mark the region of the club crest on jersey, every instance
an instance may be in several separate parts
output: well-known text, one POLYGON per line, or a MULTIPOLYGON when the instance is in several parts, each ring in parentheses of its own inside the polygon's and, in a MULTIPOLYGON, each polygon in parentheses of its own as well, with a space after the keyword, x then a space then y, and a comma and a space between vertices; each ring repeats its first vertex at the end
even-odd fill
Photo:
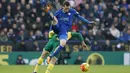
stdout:
POLYGON ((71 15, 71 13, 68 13, 68 15, 71 15))

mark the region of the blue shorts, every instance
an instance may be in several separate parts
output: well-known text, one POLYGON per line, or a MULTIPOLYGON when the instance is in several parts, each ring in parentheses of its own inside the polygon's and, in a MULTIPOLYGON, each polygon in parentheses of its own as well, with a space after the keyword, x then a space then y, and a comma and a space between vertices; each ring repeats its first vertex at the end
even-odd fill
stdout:
POLYGON ((62 40, 62 39, 67 40, 68 36, 64 34, 65 35, 59 35, 59 39, 62 40))
POLYGON ((67 35, 67 30, 63 27, 59 27, 58 25, 54 25, 53 24, 52 29, 57 35, 58 33, 58 36, 60 40, 63 39, 67 40, 68 36, 67 35))

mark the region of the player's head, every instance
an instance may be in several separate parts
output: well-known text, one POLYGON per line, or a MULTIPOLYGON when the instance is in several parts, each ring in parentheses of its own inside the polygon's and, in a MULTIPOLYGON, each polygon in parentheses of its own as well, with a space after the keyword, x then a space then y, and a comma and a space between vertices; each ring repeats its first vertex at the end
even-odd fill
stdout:
POLYGON ((66 1, 63 3, 63 8, 64 12, 68 12, 70 8, 71 7, 70 2, 66 1))

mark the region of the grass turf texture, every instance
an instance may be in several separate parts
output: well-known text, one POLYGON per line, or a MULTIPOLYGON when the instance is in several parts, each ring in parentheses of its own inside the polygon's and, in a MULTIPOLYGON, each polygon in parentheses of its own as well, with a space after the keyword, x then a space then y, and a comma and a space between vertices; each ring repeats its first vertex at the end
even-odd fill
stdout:
MULTIPOLYGON (((51 73, 130 73, 130 66, 116 65, 110 65, 98 66, 96 65, 97 66, 93 65, 95 66, 90 66, 90 68, 88 72, 83 72, 80 70, 80 66, 78 65, 56 65, 52 71, 51 73)), ((22 66, 16 65, 18 66, 14 65, 8 66, 2 66, 1 64, 0 69, 0 73, 32 73, 34 66, 28 66, 26 65, 22 66)), ((38 73, 45 73, 46 67, 48 66, 40 66, 38 73)))

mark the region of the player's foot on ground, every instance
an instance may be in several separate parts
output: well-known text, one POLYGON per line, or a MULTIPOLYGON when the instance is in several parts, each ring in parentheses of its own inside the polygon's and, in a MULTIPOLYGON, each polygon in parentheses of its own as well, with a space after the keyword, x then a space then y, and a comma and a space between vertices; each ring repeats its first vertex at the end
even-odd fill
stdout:
POLYGON ((47 64, 49 64, 51 60, 50 56, 48 56, 47 59, 47 64))
POLYGON ((34 72, 32 73, 36 73, 38 72, 34 72))
POLYGON ((48 70, 44 73, 50 73, 50 71, 48 70))

